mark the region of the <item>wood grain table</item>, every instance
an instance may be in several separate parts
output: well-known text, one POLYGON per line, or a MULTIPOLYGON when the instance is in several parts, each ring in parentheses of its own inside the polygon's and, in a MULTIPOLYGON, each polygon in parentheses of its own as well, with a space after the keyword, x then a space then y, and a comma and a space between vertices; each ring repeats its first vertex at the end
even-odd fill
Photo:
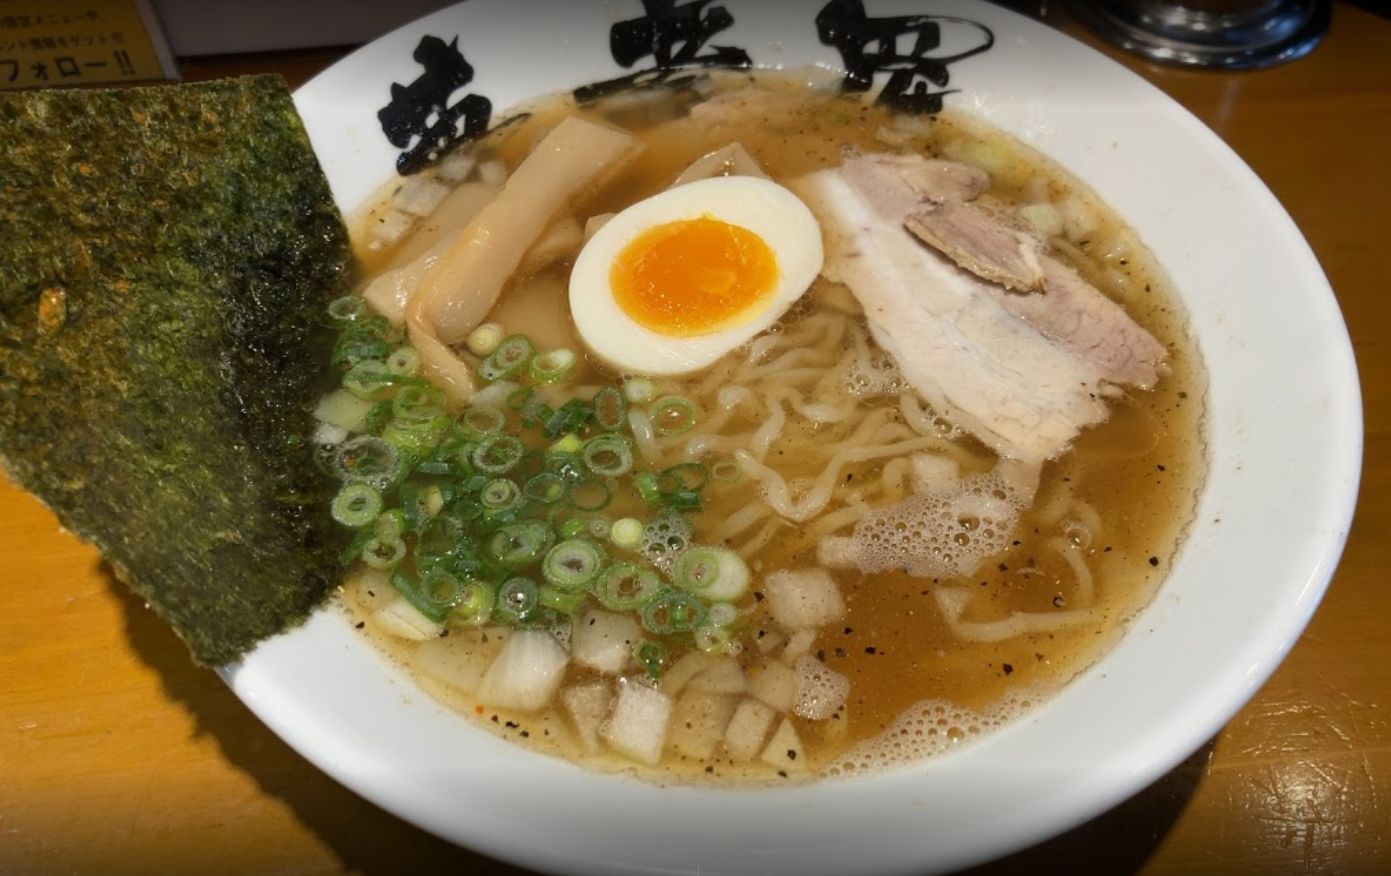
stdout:
MULTIPOLYGON (((1391 21, 1339 4, 1327 40, 1307 58, 1273 70, 1234 74, 1174 70, 1110 52, 1184 104, 1236 149, 1274 191, 1312 244, 1336 291, 1356 346, 1366 409, 1366 455, 1359 507, 1343 562, 1317 615, 1277 673, 1219 735, 1179 768, 1131 800, 1072 832, 975 873, 1319 874, 1391 874, 1391 587, 1391 237, 1391 21)), ((35 500, 0 482, 0 874, 519 872, 433 838, 366 803, 309 765, 256 720, 211 672, 194 668, 172 633, 111 577, 95 552, 63 532, 35 500)), ((338 58, 341 50, 195 61, 184 65, 190 79, 271 70, 297 83, 338 58)), ((1057 13, 1058 26, 1096 43, 1057 13)))

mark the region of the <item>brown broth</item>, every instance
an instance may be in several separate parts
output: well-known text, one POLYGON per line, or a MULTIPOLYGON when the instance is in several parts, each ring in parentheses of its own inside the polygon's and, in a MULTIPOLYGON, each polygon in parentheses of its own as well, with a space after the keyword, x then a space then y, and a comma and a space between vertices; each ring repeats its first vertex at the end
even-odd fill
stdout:
MULTIPOLYGON (((986 710, 1008 694, 1044 697, 1087 667, 1117 639, 1165 578, 1190 519, 1206 469, 1203 429, 1205 378, 1182 308, 1155 261, 1126 225, 1077 181, 1042 155, 969 117, 948 112, 930 120, 896 125, 888 112, 852 99, 806 91, 791 81, 764 77, 759 84, 775 95, 726 124, 694 124, 679 118, 633 129, 649 147, 633 168, 582 208, 579 218, 616 210, 663 189, 684 166, 730 141, 740 141, 774 179, 783 180, 838 163, 846 146, 872 151, 914 151, 988 165, 993 184, 981 202, 998 208, 1070 197, 1100 219, 1083 240, 1056 243, 1054 253, 1119 302, 1169 349, 1169 372, 1154 391, 1129 394, 1114 406, 1110 421, 1087 432, 1062 460, 1045 465, 1035 507, 1023 513, 1012 548, 984 563, 968 581, 923 579, 901 574, 836 573, 849 609, 845 622, 820 631, 811 651, 853 683, 847 707, 831 721, 793 719, 808 755, 789 776, 757 763, 747 768, 722 759, 694 763, 670 756, 655 770, 605 755, 583 755, 565 718, 553 709, 534 716, 500 714, 422 675, 422 684, 434 695, 507 738, 603 769, 625 769, 662 781, 782 780, 834 768, 848 747, 879 734, 909 707, 924 700, 943 700, 965 709, 986 710), (1015 612, 1064 609, 1076 596, 1073 572, 1047 543, 1060 529, 1039 523, 1039 508, 1062 489, 1090 503, 1104 523, 1085 553, 1097 593, 1098 622, 1053 633, 1025 635, 997 643, 962 642, 950 632, 931 594, 940 586, 974 588, 972 619, 991 620, 1015 612)), ((536 277, 516 279, 491 317, 508 328, 584 350, 570 323, 555 316, 567 312, 565 295, 570 259, 536 277)), ((622 113, 577 109, 558 98, 528 107, 532 114, 479 147, 514 167, 559 118, 577 113, 614 123, 622 113)), ((756 575, 816 563, 817 540, 790 524, 782 527, 751 564, 756 575)), ((746 484, 711 496, 704 520, 721 520, 756 496, 746 484)), ((408 668, 416 644, 376 634, 373 639, 408 668)), ((845 491, 880 475, 877 462, 850 466, 845 491)), ((349 586, 346 601, 367 619, 372 600, 349 586)), ((756 664, 761 623, 751 626, 743 661, 756 664)), ((792 459, 802 435, 780 438, 772 452, 792 459)), ((613 517, 642 510, 636 500, 619 498, 607 513, 613 517)), ((390 251, 363 254, 368 272, 391 263, 390 251)), ((590 363, 578 383, 612 380, 604 368, 590 363)), ((739 88, 748 80, 733 76, 721 81, 721 89, 739 88)), ((979 469, 989 468, 992 456, 975 447, 979 469)), ((379 204, 364 215, 364 224, 381 215, 379 204)), ((572 666, 566 684, 588 674, 572 666)), ((450 632, 462 641, 479 633, 450 632)))

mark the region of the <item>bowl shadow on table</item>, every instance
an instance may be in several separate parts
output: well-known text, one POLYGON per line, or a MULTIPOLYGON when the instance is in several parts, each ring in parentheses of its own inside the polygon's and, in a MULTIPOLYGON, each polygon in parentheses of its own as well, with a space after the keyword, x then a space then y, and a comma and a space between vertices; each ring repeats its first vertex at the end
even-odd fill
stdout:
MULTIPOLYGON (((520 876, 526 872, 449 844, 385 812, 343 787, 300 756, 259 721, 212 671, 193 665, 185 647, 173 631, 103 565, 102 570, 122 606, 127 637, 141 660, 159 673, 165 692, 190 712, 198 734, 214 737, 227 761, 254 780, 263 792, 289 805, 302 825, 332 850, 344 870, 366 874, 390 874, 445 869, 520 876)), ((1128 875, 1139 870, 1175 823, 1204 775, 1214 747, 1210 741, 1174 770, 1122 804, 1071 831, 989 864, 962 871, 957 876, 1006 876, 1060 872, 1128 875)))

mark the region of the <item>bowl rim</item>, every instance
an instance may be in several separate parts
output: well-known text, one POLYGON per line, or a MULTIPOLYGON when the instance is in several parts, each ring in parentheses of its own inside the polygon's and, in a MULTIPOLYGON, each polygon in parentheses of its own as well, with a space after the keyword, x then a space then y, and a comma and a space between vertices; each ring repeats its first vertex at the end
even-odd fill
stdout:
MULTIPOLYGON (((269 641, 219 674, 262 720, 310 761, 369 800, 438 835, 506 860, 553 872, 757 872, 795 860, 806 873, 903 873, 956 868, 1008 853, 1075 826, 1127 798, 1171 769, 1217 732, 1274 671, 1311 617, 1333 574, 1355 507, 1362 452, 1361 399, 1351 345, 1332 290, 1297 227, 1255 173, 1202 122, 1136 74, 1059 32, 1006 10, 957 0, 887 0, 875 8, 924 7, 986 21, 1006 43, 1058 61, 1014 96, 1022 64, 1000 57, 960 64, 966 107, 1067 166, 1134 226, 1170 274, 1187 306, 1209 371, 1209 475, 1198 504, 1199 516, 1158 594, 1114 648, 1047 704, 976 743, 907 771, 778 789, 661 788, 623 777, 597 774, 511 746, 449 714, 378 657, 334 610, 319 611, 306 625, 269 641), (440 770, 417 750, 393 751, 375 733, 394 702, 417 727, 396 728, 414 744, 465 736, 477 752, 473 762, 440 770), (1225 662, 1205 673, 1193 665, 1171 617, 1205 629, 1220 622, 1243 631, 1239 641, 1197 643, 1225 662), (704 819, 710 835, 727 837, 728 852, 685 843, 688 864, 671 865, 674 836, 660 825, 683 814, 704 819), (1240 575, 1271 574, 1270 604, 1232 606, 1186 577, 1209 575, 1248 595, 1263 593, 1240 575), (1246 256, 1246 274, 1233 272, 1197 232, 1235 218, 1245 220, 1228 257, 1246 256), (544 785, 549 830, 543 843, 507 824, 537 792, 544 785), (1191 237, 1163 216, 1166 188, 1190 199, 1191 237), (1072 123, 1086 117, 1089 103, 1108 110, 1106 137, 1079 137, 1072 123), (1143 671, 1156 654, 1189 661, 1178 679, 1143 671), (1249 397, 1278 381, 1285 396, 1253 409, 1249 397), (1148 678, 1154 687, 1138 702, 1117 685, 1148 678), (777 813, 772 824, 752 825, 754 798, 777 813), (366 682, 324 680, 345 670, 377 673, 366 682), (1276 556, 1255 557, 1252 546, 1274 534, 1276 556), (1125 162, 1150 169, 1142 180, 1122 180, 1125 162), (459 789, 486 789, 490 806, 481 808, 459 789), (1308 453, 1324 456, 1317 478, 1309 469, 1308 453), (1112 139, 1125 160, 1108 156, 1103 140, 1112 139), (1261 383, 1243 354, 1259 363, 1267 379, 1261 383), (1181 146, 1164 166, 1165 140, 1181 146), (1119 750, 1110 734, 1133 733, 1119 750), (614 810, 632 821, 615 826, 614 810), (449 806, 466 806, 462 822, 449 806), (1285 476, 1282 493, 1270 481, 1285 476)), ((352 207, 375 186, 361 171, 364 155, 383 156, 341 112, 376 108, 361 94, 364 75, 384 83, 409 74, 409 47, 422 33, 477 13, 510 23, 505 1, 473 0, 411 23, 354 52, 302 87, 295 96, 340 202, 352 207), (382 63, 387 48, 404 55, 403 64, 382 63)), ((603 62, 574 61, 578 84, 603 62)))

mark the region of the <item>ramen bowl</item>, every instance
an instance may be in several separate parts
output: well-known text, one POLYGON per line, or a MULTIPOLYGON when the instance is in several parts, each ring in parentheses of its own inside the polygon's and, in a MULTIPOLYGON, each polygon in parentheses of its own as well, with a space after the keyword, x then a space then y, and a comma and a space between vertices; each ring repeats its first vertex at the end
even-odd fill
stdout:
POLYGON ((1209 376, 1205 433, 1209 471, 1192 524, 1163 585, 1115 646, 1056 695, 1006 726, 938 757, 888 772, 774 788, 666 786, 593 771, 517 747, 439 705, 352 628, 347 613, 332 606, 220 671, 236 693, 274 730, 321 769, 380 806, 441 837, 525 867, 560 873, 647 872, 862 874, 942 872, 998 856, 1066 830, 1122 801, 1174 767, 1218 731, 1273 671, 1311 616, 1332 574, 1349 527, 1361 458, 1359 392, 1349 341, 1331 290, 1298 229, 1251 170, 1201 123, 1136 76, 1060 34, 992 5, 964 2, 717 4, 524 4, 475 0, 413 23, 359 50, 302 88, 295 98, 340 206, 351 213, 412 160, 420 140, 467 127, 466 96, 486 98, 496 120, 527 99, 601 82, 657 82, 745 59, 760 67, 816 67, 914 105, 935 101, 976 114, 1062 164, 1129 222, 1168 273, 1185 306, 1209 376), (468 69, 436 63, 439 46, 456 47, 468 69))

